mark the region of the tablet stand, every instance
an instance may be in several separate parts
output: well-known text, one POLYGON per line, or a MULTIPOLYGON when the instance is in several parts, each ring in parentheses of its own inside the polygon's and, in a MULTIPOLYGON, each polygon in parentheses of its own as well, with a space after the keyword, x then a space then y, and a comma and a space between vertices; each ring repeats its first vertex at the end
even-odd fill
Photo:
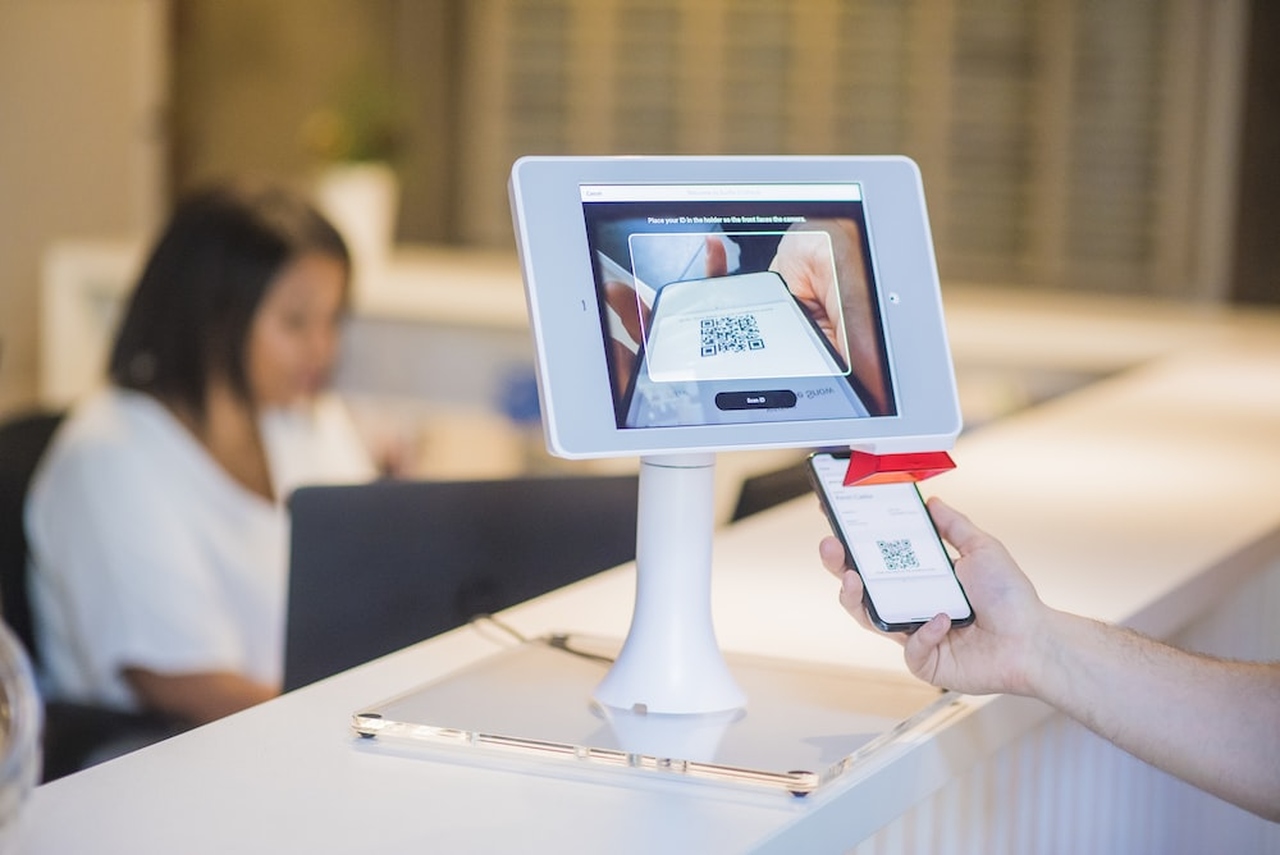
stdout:
POLYGON ((743 708, 747 698, 732 676, 717 643, 712 622, 710 589, 713 524, 714 457, 712 453, 642 457, 640 469, 637 529, 636 596, 631 626, 616 662, 594 692, 594 699, 604 707, 637 713, 682 714, 717 713, 743 708))

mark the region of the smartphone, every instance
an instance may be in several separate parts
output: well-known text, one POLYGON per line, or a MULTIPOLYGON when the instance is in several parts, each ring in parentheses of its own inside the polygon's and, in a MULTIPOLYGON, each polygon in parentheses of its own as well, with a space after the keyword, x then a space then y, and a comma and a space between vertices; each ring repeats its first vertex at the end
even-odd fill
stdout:
POLYGON ((844 486, 843 481, 849 461, 849 453, 817 452, 809 457, 809 475, 833 530, 845 548, 847 560, 863 581, 865 606, 873 623, 884 631, 913 631, 939 613, 948 613, 954 625, 972 624, 974 613, 917 487, 914 482, 844 486))

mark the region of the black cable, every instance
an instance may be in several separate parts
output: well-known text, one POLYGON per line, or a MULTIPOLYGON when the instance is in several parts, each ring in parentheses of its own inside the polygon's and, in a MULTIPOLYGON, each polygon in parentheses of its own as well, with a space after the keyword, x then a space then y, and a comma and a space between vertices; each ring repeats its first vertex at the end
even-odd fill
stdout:
POLYGON ((534 639, 530 639, 514 627, 498 619, 491 614, 485 614, 475 615, 469 622, 473 624, 482 621, 487 622, 510 635, 522 644, 537 642, 584 659, 610 664, 614 663, 614 658, 590 652, 572 647, 570 643, 571 635, 564 633, 555 633, 549 636, 534 639))

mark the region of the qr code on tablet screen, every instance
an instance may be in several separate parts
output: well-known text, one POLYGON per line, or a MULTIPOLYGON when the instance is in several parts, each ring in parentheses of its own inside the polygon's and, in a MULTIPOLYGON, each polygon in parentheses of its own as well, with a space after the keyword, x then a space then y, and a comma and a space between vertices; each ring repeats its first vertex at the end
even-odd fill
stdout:
POLYGON ((706 358, 722 353, 764 350, 765 345, 760 333, 756 316, 752 313, 738 314, 704 318, 700 320, 701 346, 701 355, 706 358))
POLYGON ((919 569, 920 565, 917 556, 910 539, 905 538, 892 540, 877 540, 876 542, 887 571, 898 571, 919 569))

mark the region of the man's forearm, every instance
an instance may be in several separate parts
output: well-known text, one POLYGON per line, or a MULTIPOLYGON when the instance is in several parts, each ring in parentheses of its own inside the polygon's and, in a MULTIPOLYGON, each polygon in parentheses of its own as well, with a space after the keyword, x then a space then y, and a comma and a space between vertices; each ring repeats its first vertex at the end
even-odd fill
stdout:
POLYGON ((1233 662, 1187 653, 1125 629, 1060 612, 1052 612, 1038 644, 1037 665, 1029 678, 1034 694, 1135 756, 1212 793, 1274 821, 1280 821, 1280 664, 1233 662))

